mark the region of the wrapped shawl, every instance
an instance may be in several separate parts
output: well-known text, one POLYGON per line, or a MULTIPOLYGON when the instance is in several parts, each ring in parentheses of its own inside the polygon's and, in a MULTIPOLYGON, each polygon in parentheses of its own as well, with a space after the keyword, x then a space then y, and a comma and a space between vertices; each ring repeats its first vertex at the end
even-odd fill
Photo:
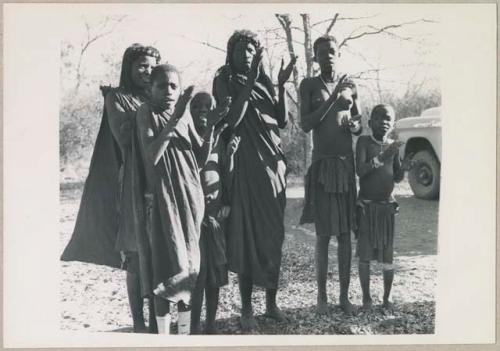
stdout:
MULTIPOLYGON (((286 202, 285 159, 280 143, 279 129, 276 115, 274 90, 270 81, 262 74, 253 86, 245 116, 233 132, 242 138, 234 158, 234 170, 231 188, 231 210, 227 225, 228 238, 227 243, 228 267, 231 271, 248 276, 254 284, 267 288, 277 288, 281 261, 281 253, 284 236, 284 211, 286 202)), ((227 87, 234 101, 245 84, 245 77, 231 73, 230 67, 226 65, 218 71, 213 85, 223 84, 227 87)))
MULTIPOLYGON (((199 243, 200 233, 204 210, 204 197, 199 175, 199 169, 191 143, 192 139, 186 117, 179 122, 166 150, 157 164, 147 161, 145 150, 139 136, 134 138, 133 149, 134 166, 133 177, 134 186, 133 201, 141 275, 141 288, 144 296, 150 296, 154 293, 172 302, 190 303, 191 291, 194 287, 198 275, 200 262, 199 243), (147 227, 146 233, 140 230, 147 227)), ((153 132, 155 137, 159 135, 168 122, 163 115, 154 113, 146 102, 138 111, 136 119, 144 119, 153 132)))
MULTIPOLYGON (((125 154, 123 154, 114 138, 110 128, 106 106, 104 106, 101 123, 92 156, 88 176, 86 180, 73 234, 61 257, 62 261, 78 261, 109 266, 115 268, 121 268, 122 262, 119 250, 125 250, 132 251, 136 249, 134 237, 134 228, 131 215, 132 211, 131 194, 131 175, 130 150, 125 154)), ((109 92, 130 116, 135 116, 135 112, 142 101, 132 94, 125 93, 123 89, 117 88, 109 92)))

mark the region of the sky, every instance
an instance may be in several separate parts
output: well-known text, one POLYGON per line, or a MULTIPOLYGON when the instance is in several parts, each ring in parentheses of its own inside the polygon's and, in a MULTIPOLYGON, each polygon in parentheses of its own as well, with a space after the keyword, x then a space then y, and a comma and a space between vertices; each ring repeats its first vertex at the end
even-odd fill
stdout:
MULTIPOLYGON (((127 16, 112 33, 98 40, 90 46, 82 61, 86 75, 107 84, 116 85, 119 76, 109 77, 110 60, 119 63, 123 52, 128 45, 137 42, 153 45, 159 49, 163 59, 177 66, 182 72, 184 81, 195 85, 200 89, 210 89, 214 73, 225 62, 225 53, 201 43, 206 43, 224 50, 228 39, 235 29, 248 29, 259 32, 262 40, 264 29, 280 29, 275 13, 289 13, 294 26, 302 27, 301 13, 310 13, 312 24, 332 17, 337 11, 341 18, 365 17, 357 20, 339 20, 331 33, 341 40, 347 36, 385 25, 412 22, 423 19, 434 21, 410 24, 392 32, 401 37, 413 39, 403 40, 385 34, 369 36, 353 41, 342 53, 338 70, 352 74, 381 67, 380 80, 383 87, 397 95, 403 94, 409 82, 417 83, 425 79, 425 86, 431 88, 439 87, 439 17, 437 9, 440 5, 367 4, 171 4, 138 4, 132 5, 96 4, 92 5, 67 5, 61 24, 65 30, 61 32, 61 41, 70 43, 77 49, 86 35, 86 22, 95 30, 106 16, 127 16)), ((271 57, 267 57, 277 68, 282 57, 288 58, 284 40, 277 40, 270 50, 271 57)), ((299 66, 304 67, 304 48, 299 44, 294 45, 299 58, 299 66)), ((313 40, 324 32, 328 23, 314 27, 313 40)), ((294 30, 293 35, 298 42, 303 40, 302 32, 294 30)), ((359 83, 373 84, 373 79, 359 83)), ((284 34, 278 30, 279 36, 284 34)))

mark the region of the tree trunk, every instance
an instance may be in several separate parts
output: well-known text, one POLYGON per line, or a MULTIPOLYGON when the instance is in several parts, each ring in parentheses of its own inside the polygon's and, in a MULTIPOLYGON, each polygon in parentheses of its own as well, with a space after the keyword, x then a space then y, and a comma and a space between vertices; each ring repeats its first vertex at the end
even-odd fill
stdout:
MULTIPOLYGON (((306 65, 306 77, 311 78, 313 75, 313 59, 314 55, 313 50, 311 37, 311 33, 310 14, 301 14, 303 22, 304 36, 304 46, 306 65)), ((304 142, 304 169, 306 170, 310 162, 312 155, 312 132, 305 135, 304 142)))

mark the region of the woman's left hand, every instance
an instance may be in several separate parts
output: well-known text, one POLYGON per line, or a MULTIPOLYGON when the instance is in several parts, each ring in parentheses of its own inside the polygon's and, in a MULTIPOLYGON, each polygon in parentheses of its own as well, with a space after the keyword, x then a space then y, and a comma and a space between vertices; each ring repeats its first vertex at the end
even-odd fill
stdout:
POLYGON ((210 110, 207 115, 207 120, 209 128, 210 127, 214 126, 218 123, 228 114, 230 107, 231 101, 231 97, 227 96, 223 101, 222 103, 218 105, 215 109, 210 110))
POLYGON ((297 56, 293 56, 290 61, 286 68, 284 68, 284 59, 281 60, 281 64, 279 73, 278 74, 278 84, 279 86, 283 86, 288 80, 289 79, 297 60, 297 56))
POLYGON ((217 215, 218 219, 225 219, 229 216, 230 212, 230 207, 228 206, 224 206, 220 208, 217 215))

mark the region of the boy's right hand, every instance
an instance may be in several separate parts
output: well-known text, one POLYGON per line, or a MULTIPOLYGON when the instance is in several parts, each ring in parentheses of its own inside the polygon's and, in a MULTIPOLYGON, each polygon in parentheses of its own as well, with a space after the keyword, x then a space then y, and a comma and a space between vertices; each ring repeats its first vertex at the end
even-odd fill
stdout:
POLYGON ((241 137, 239 136, 233 135, 230 140, 227 147, 227 152, 229 156, 230 156, 234 155, 237 150, 239 146, 240 140, 241 142, 241 137))
POLYGON ((336 100, 341 88, 342 88, 342 84, 347 77, 347 74, 345 74, 341 76, 330 97, 330 98, 332 102, 336 100))
POLYGON ((173 116, 172 114, 173 119, 177 121, 177 120, 181 119, 185 112, 188 103, 192 97, 193 92, 194 90, 194 86, 192 85, 185 89, 184 91, 179 97, 174 109, 173 116))

